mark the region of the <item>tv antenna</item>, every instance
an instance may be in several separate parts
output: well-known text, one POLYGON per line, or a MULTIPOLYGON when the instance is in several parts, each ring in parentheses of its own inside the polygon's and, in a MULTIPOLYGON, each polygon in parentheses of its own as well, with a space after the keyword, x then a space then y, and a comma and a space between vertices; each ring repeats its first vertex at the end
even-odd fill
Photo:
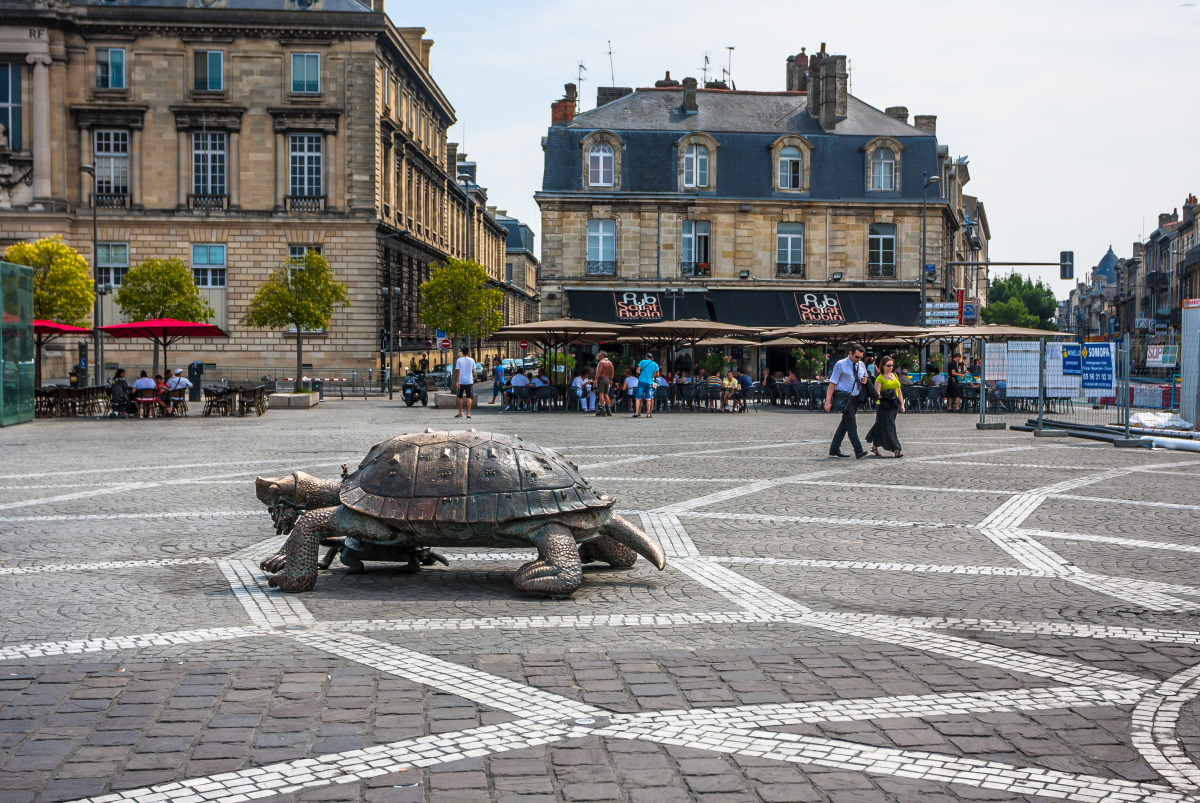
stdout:
POLYGON ((730 82, 732 85, 732 55, 734 50, 734 46, 727 46, 728 56, 728 66, 725 70, 725 76, 730 82))
POLYGON ((610 62, 610 75, 613 87, 615 87, 615 72, 613 66, 613 52, 611 46, 611 40, 608 40, 608 54, 610 62))
POLYGON ((582 82, 587 79, 582 74, 587 71, 584 61, 581 60, 578 64, 577 77, 577 88, 576 105, 577 111, 581 104, 582 92, 582 82))
POLYGON ((701 87, 702 86, 707 83, 707 75, 709 68, 710 60, 708 51, 705 51, 703 56, 702 79, 701 87))

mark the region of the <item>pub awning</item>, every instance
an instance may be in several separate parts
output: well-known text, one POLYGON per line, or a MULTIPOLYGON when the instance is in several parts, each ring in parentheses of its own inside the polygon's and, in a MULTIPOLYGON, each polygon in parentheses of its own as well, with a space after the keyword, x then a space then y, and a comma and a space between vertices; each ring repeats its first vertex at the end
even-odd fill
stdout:
POLYGON ((681 297, 673 299, 662 291, 632 290, 566 290, 571 316, 592 321, 617 323, 627 325, 696 318, 711 319, 704 292, 683 292, 681 297))
POLYGON ((711 289, 710 293, 718 321, 763 329, 788 328, 816 324, 835 324, 868 321, 907 326, 917 325, 919 317, 919 292, 863 290, 840 291, 814 290, 741 290, 711 289))

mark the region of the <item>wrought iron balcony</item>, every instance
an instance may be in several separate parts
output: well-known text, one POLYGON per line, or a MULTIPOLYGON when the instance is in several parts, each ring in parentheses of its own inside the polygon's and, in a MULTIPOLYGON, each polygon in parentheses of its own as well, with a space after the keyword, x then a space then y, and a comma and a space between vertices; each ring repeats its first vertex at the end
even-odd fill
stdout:
POLYGON ((188 194, 188 205, 190 209, 201 211, 220 211, 226 209, 227 206, 228 196, 223 194, 188 194))
POLYGON ((1187 268, 1200 263, 1200 246, 1195 246, 1185 251, 1181 265, 1186 268, 1187 268))
POLYGON ((681 272, 683 276, 690 277, 706 277, 711 276, 711 270, 710 263, 706 262, 681 262, 681 272))
POLYGON ((1167 272, 1158 271, 1154 271, 1147 274, 1145 280, 1145 284, 1147 288, 1152 288, 1167 287, 1169 283, 1169 278, 1167 272))
POLYGON ((590 260, 586 262, 586 275, 591 276, 615 276, 617 272, 617 265, 616 261, 592 261, 590 260))
POLYGON ((894 263, 889 264, 875 263, 868 263, 868 274, 869 278, 896 278, 896 267, 894 263))
POLYGON ((805 278, 805 263, 792 263, 776 262, 776 275, 782 277, 805 278))
POLYGON ((296 196, 290 195, 285 197, 285 207, 288 211, 307 212, 322 212, 325 208, 325 196, 296 196))
POLYGON ((97 208, 127 208, 129 203, 129 197, 128 193, 97 193, 91 196, 92 202, 97 208))

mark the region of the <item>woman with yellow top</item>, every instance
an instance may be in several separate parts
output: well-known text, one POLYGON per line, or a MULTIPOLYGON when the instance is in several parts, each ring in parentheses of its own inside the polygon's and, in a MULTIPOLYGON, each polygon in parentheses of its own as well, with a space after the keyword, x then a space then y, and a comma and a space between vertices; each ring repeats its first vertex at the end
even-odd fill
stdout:
POLYGON ((900 381, 894 370, 894 360, 890 357, 884 357, 879 363, 881 371, 875 380, 877 414, 875 424, 866 436, 865 440, 872 445, 873 455, 880 456, 880 447, 892 452, 897 459, 904 456, 897 436, 896 423, 897 412, 905 412, 905 404, 900 381))

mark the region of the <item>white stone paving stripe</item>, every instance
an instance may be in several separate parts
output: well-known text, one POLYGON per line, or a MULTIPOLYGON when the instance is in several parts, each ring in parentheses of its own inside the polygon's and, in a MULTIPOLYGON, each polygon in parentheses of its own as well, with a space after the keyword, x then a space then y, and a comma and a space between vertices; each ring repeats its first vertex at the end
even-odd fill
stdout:
POLYGON ((164 559, 156 559, 70 564, 48 564, 12 567, 0 567, 0 575, 17 575, 71 571, 90 571, 144 567, 173 566, 208 564, 216 563, 215 559, 207 557, 164 559))
POLYGON ((953 524, 938 522, 923 522, 845 517, 793 516, 777 515, 688 511, 678 513, 678 518, 696 518, 773 523, 829 524, 889 528, 897 527, 946 528, 969 528, 969 525, 953 524))
POLYGON ((650 455, 638 455, 625 458, 589 464, 580 465, 579 469, 592 469, 602 467, 642 462, 664 458, 694 456, 766 449, 774 449, 810 445, 810 441, 800 441, 798 442, 772 443, 748 446, 744 445, 721 449, 713 449, 678 452, 672 452, 650 455))
POLYGON ((467 618, 425 618, 370 620, 351 620, 319 623, 313 629, 331 632, 430 631, 516 630, 553 628, 584 629, 603 627, 672 627, 686 625, 738 624, 788 621, 778 616, 740 611, 702 613, 668 613, 522 616, 506 616, 467 618))
POLYGON ((787 565, 816 568, 832 568, 858 570, 956 574, 965 575, 1047 577, 1058 576, 1052 573, 1025 568, 982 566, 888 563, 865 561, 826 560, 808 559, 789 559, 765 557, 717 557, 707 556, 702 559, 725 564, 787 565))
POLYGON ((310 626, 315 622, 314 618, 303 604, 298 594, 293 594, 269 588, 261 571, 253 561, 242 559, 220 559, 218 564, 229 583, 237 599, 255 624, 264 627, 310 626))
POLYGON ((827 481, 790 478, 786 478, 776 481, 780 484, 792 484, 826 486, 853 488, 872 488, 911 491, 922 491, 934 493, 949 493, 953 494, 968 493, 991 495, 1009 495, 1021 493, 1010 489, 975 488, 906 485, 886 483, 876 483, 853 481, 827 481))
POLYGON ((348 633, 330 633, 313 630, 288 633, 296 640, 306 645, 463 698, 480 704, 526 717, 540 717, 544 719, 559 719, 573 717, 592 717, 602 713, 601 709, 540 689, 374 639, 348 633))
POLYGON ((758 614, 782 616, 795 616, 811 612, 810 608, 724 567, 703 559, 683 557, 674 557, 667 566, 685 574, 740 607, 758 614))
MULTIPOLYGON (((124 472, 125 473, 147 471, 170 471, 182 469, 251 465, 269 466, 283 464, 302 464, 305 460, 299 459, 294 461, 279 459, 257 460, 252 460, 148 466, 128 466, 116 468, 74 470, 20 474, 0 475, 0 479, 35 479, 45 477, 124 472)), ((344 461, 348 459, 360 460, 362 455, 353 455, 348 457, 334 458, 344 461)), ((337 463, 324 463, 314 464, 308 463, 309 467, 340 465, 337 463)))
POLYGON ((1178 503, 1170 503, 1151 501, 1104 497, 1096 497, 1061 494, 1048 494, 1051 498, 1072 500, 1094 502, 1106 504, 1116 504, 1186 510, 1200 510, 1200 505, 1193 505, 1178 503))
POLYGON ((1080 569, 1033 539, 1016 534, 1010 530, 986 527, 982 527, 980 531, 987 538, 1026 567, 1051 575, 1064 577, 1083 573, 1080 569))
POLYGON ((102 514, 51 515, 0 517, 0 522, 75 521, 91 521, 133 519, 187 519, 200 520, 219 517, 262 516, 267 515, 265 509, 250 511, 192 511, 145 513, 102 514))
POLYGON ((1200 770, 1187 755, 1177 736, 1177 725, 1182 708, 1200 693, 1200 664, 1183 671, 1161 683, 1138 704, 1131 716, 1131 742, 1149 766, 1173 786, 1200 790, 1200 770))
POLYGON ((677 516, 667 513, 648 512, 640 515, 646 532, 658 541, 668 558, 696 556, 700 553, 688 534, 677 516))
POLYGON ((1033 537, 1067 540, 1087 541, 1128 547, 1187 552, 1200 553, 1200 546, 1184 545, 1169 543, 1081 533, 1059 532, 1036 529, 1020 528, 1014 531, 1033 537))
POLYGON ((149 647, 196 644, 208 642, 271 635, 271 629, 235 627, 216 628, 87 639, 12 645, 0 647, 0 660, 9 660, 144 648, 149 647))
POLYGON ((1101 594, 1124 600, 1149 610, 1164 612, 1183 612, 1200 610, 1200 604, 1171 596, 1150 584, 1134 580, 1086 574, 1065 578, 1067 581, 1101 594))

